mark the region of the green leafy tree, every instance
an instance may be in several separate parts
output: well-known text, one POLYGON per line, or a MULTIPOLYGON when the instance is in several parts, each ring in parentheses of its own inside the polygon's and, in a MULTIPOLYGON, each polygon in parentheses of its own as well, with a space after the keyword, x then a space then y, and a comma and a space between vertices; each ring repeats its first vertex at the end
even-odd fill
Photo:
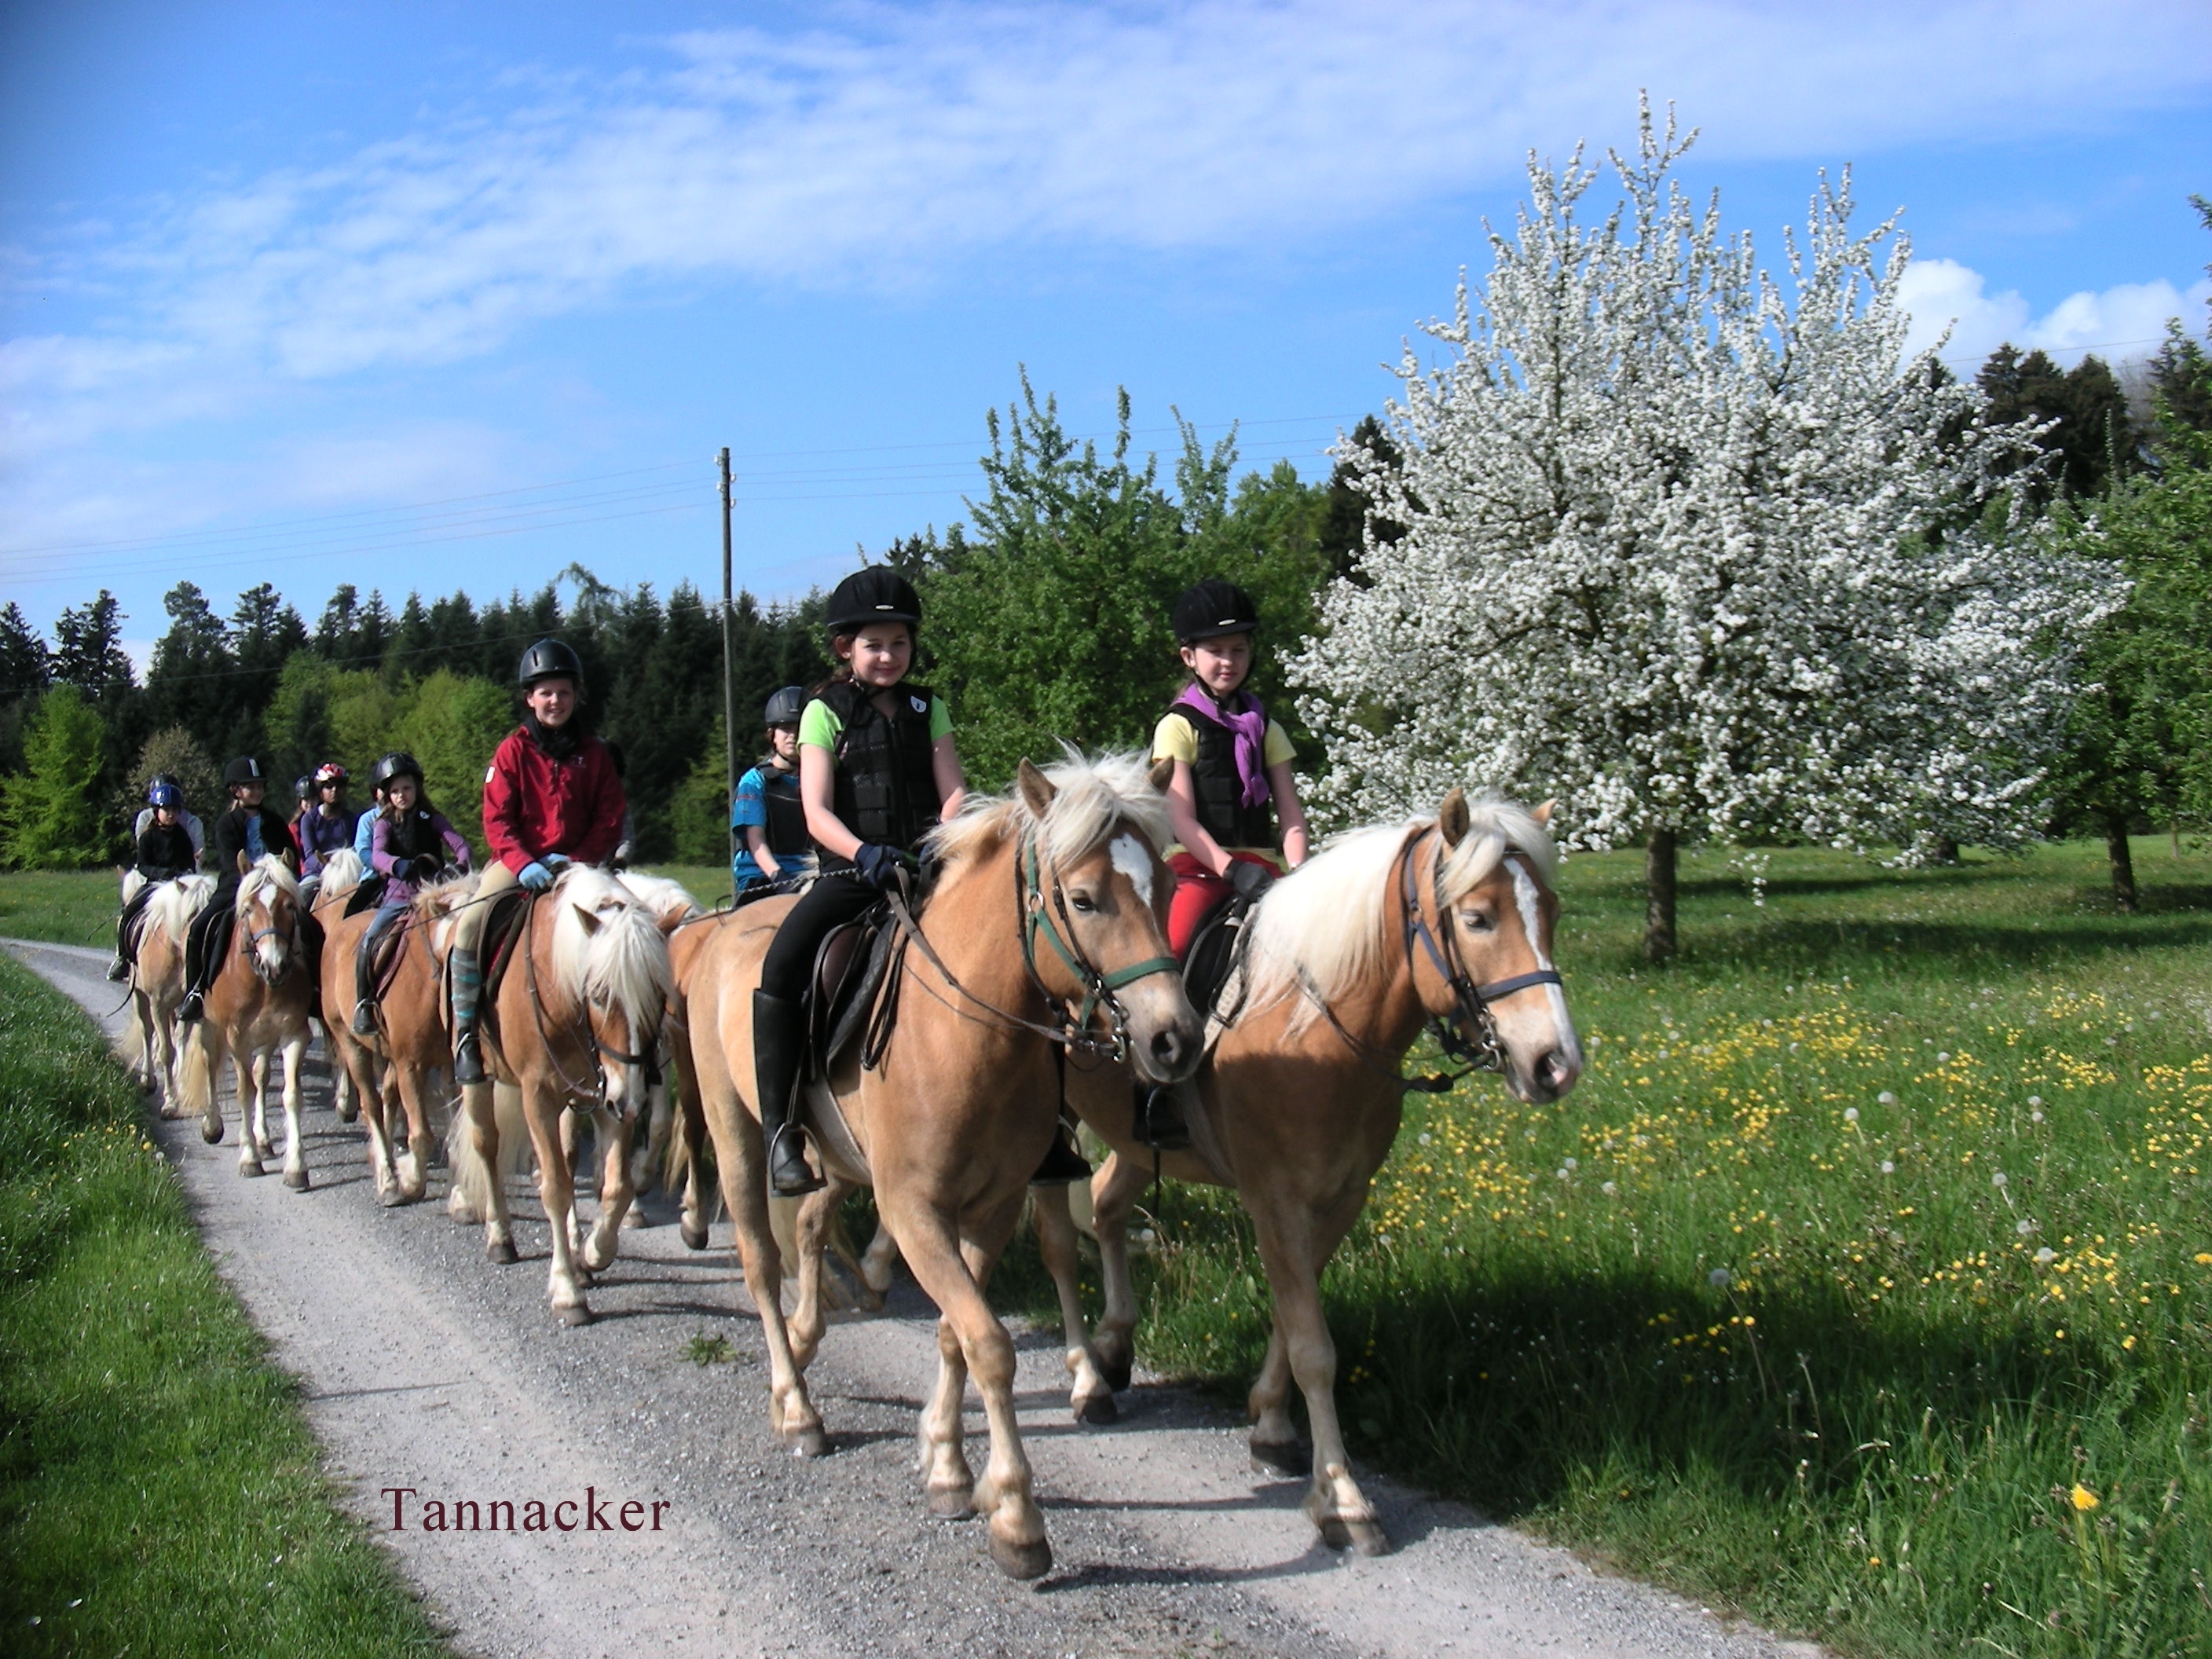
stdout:
POLYGON ((96 865, 112 855, 118 838, 102 819, 100 804, 106 793, 100 787, 106 732, 95 704, 77 684, 64 682, 46 694, 25 731, 26 771, 0 785, 0 854, 11 866, 29 869, 76 869, 96 865))
POLYGON ((407 693, 393 732, 394 745, 411 751, 423 769, 425 787, 432 800, 471 843, 480 860, 484 851, 482 832, 482 798, 484 777, 495 750, 515 724, 510 691, 505 687, 441 670, 413 686, 407 693))
POLYGON ((366 668, 337 671, 331 677, 325 712, 331 750, 349 766, 368 767, 376 757, 398 746, 395 735, 403 708, 401 694, 385 684, 380 673, 366 668))
POLYGON ((668 811, 672 857, 681 864, 726 866, 732 851, 728 827, 729 808, 725 775, 724 724, 719 714, 713 721, 707 744, 672 794, 668 811))
POLYGON ((2142 436, 2129 412, 2127 397, 2106 362, 2088 355, 2071 371, 2063 371, 2040 349, 2022 356, 2007 343, 1994 352, 1978 374, 1977 383, 1988 401, 1987 421, 1995 424, 2033 422, 2046 428, 2034 440, 2043 456, 2042 470, 2022 476, 2024 495, 2039 509, 2062 496, 2080 501, 2101 494, 2114 480, 2138 470, 2142 436))
POLYGON ((174 776, 183 791, 187 808, 204 818, 220 811, 225 798, 220 781, 220 769, 207 750, 182 726, 171 726, 155 732, 142 746, 114 804, 118 820, 126 826, 145 804, 146 791, 157 773, 174 776))

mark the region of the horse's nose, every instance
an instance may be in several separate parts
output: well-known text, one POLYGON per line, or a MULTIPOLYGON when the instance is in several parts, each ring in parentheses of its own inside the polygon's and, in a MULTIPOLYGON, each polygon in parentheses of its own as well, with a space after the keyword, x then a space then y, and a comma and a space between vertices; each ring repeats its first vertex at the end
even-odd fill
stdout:
POLYGON ((1545 1054, 1537 1063, 1535 1073, 1540 1085, 1548 1091, 1549 1097, 1556 1098, 1568 1091, 1578 1079, 1579 1071, 1562 1049, 1554 1048, 1545 1054))
POLYGON ((1148 1051, 1156 1075, 1164 1079, 1180 1079, 1188 1069, 1196 1048, 1194 1036, 1179 1021, 1155 1031, 1150 1041, 1148 1051))

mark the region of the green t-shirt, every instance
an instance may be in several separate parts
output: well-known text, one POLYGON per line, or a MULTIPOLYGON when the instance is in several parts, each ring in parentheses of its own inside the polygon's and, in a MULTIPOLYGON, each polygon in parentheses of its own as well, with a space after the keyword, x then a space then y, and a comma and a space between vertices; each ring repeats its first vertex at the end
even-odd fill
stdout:
MULTIPOLYGON (((799 744, 835 752, 836 739, 843 729, 843 720, 823 702, 818 698, 809 701, 802 714, 798 737, 799 744)), ((952 721, 943 698, 933 695, 928 707, 929 734, 932 742, 952 734, 952 721)))

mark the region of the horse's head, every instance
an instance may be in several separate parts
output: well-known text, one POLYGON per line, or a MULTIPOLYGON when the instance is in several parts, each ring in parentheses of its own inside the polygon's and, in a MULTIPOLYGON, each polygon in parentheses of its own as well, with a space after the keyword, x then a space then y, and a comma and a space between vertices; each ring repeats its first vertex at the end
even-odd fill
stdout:
POLYGON ((298 881, 280 859, 271 855, 264 857, 246 876, 238 890, 234 909, 239 921, 240 951, 249 957, 255 974, 267 984, 277 985, 289 975, 299 953, 300 906, 298 881))
POLYGON ((1456 787, 1441 803, 1435 836, 1409 899, 1413 918, 1425 925, 1435 919, 1435 950, 1407 941, 1422 1002, 1478 1052, 1494 1048, 1509 1089, 1521 1100, 1546 1103, 1572 1089, 1583 1069, 1582 1052, 1550 951, 1559 903, 1547 880, 1554 861, 1548 836, 1549 803, 1530 813, 1493 805, 1472 805, 1456 787))
POLYGON ((1033 971, 1049 994, 1097 1020, 1102 1014, 1127 1034, 1130 1057, 1140 1076, 1157 1084, 1177 1083, 1194 1073, 1203 1055, 1201 1024, 1185 995, 1181 971, 1166 943, 1164 922, 1175 881, 1158 850, 1169 834, 1160 792, 1133 757, 1086 763, 1073 756, 1048 773, 1023 760, 1017 790, 1030 820, 1024 850, 1024 926, 1033 971))
POLYGON ((667 942, 653 914, 614 878, 596 869, 571 866, 555 896, 561 907, 555 927, 556 966, 596 1050, 604 1105, 624 1121, 647 1105, 649 1078, 654 1073, 660 1027, 672 981, 667 942))

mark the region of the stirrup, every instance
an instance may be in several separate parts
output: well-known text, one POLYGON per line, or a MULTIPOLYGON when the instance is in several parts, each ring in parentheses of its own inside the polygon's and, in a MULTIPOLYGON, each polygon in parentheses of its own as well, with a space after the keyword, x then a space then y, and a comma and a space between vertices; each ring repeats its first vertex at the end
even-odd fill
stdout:
POLYGON ((769 1187, 773 1196, 799 1197, 823 1188, 828 1183, 813 1171, 805 1158, 805 1133, 797 1126, 786 1124, 775 1132, 768 1151, 769 1187))
POLYGON ((482 1084, 489 1080, 483 1065, 477 1036, 475 1029, 470 1029, 457 1036, 454 1048, 454 1079, 458 1085, 482 1084))
POLYGON ((1188 1149, 1191 1144, 1190 1133, 1180 1110, 1176 1089, 1169 1085, 1154 1085, 1140 1092, 1134 1127, 1137 1140, 1147 1148, 1158 1152, 1172 1152, 1188 1149))
POLYGON ((1063 1124, 1056 1129, 1054 1140, 1029 1183, 1033 1186, 1060 1186, 1089 1179, 1092 1173, 1091 1167, 1075 1148, 1063 1124))
POLYGON ((361 1037, 374 1037, 377 1034, 377 1024, 375 1016, 376 1005, 369 998, 357 999, 349 1029, 352 1034, 361 1037))
POLYGON ((130 965, 119 955, 112 961, 106 973, 107 981, 118 983, 128 980, 130 974, 130 965))
POLYGON ((204 1018, 204 994, 196 989, 188 992, 178 1006, 177 1016, 180 1023, 197 1023, 204 1018))

